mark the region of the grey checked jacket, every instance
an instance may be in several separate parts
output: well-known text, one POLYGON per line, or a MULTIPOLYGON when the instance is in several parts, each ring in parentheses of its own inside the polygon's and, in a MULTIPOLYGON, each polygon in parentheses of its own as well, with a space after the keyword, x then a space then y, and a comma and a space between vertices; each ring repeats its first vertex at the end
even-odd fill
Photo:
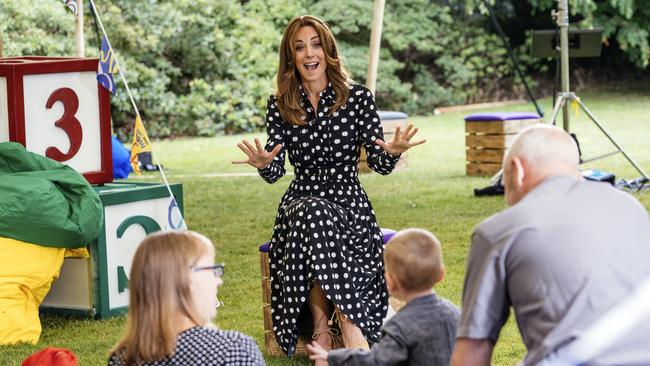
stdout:
POLYGON ((435 293, 417 298, 408 303, 392 318, 385 323, 382 329, 380 341, 372 347, 370 351, 346 349, 333 350, 328 353, 328 362, 330 366, 336 366, 341 365, 350 366, 383 365, 381 366, 397 365, 426 366, 449 365, 455 342, 457 325, 459 321, 460 311, 455 305, 446 300, 438 298, 435 293))

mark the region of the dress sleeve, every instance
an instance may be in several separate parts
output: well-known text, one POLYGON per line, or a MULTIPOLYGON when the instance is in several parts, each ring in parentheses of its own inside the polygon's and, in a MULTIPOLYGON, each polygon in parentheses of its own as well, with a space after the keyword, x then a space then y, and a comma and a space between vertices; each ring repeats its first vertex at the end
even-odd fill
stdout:
POLYGON ((375 143, 375 140, 380 139, 384 142, 384 137, 383 130, 381 126, 376 104, 371 92, 367 88, 362 88, 356 93, 361 92, 359 100, 361 104, 361 111, 362 115, 359 118, 360 128, 362 143, 366 151, 367 157, 367 164, 372 170, 380 174, 385 175, 391 173, 399 159, 401 155, 392 155, 387 153, 380 146, 375 143))
POLYGON ((505 262, 505 253, 489 242, 481 233, 480 229, 476 229, 472 237, 472 245, 468 256, 466 268, 466 275, 463 288, 461 317, 458 329, 457 338, 488 339, 495 343, 498 338, 499 334, 509 315, 510 302, 508 301, 505 262))
POLYGON ((283 121, 280 115, 275 96, 271 96, 268 101, 267 108, 266 119, 267 141, 265 147, 265 151, 271 151, 278 144, 282 145, 281 149, 270 164, 266 167, 258 170, 258 172, 263 179, 269 183, 273 183, 285 175, 285 156, 286 146, 284 143, 284 132, 283 121))
POLYGON ((341 349, 333 350, 328 352, 328 364, 332 366, 340 365, 351 366, 397 365, 406 364, 408 360, 408 347, 404 335, 395 327, 383 328, 381 341, 372 347, 370 351, 350 349, 341 349))

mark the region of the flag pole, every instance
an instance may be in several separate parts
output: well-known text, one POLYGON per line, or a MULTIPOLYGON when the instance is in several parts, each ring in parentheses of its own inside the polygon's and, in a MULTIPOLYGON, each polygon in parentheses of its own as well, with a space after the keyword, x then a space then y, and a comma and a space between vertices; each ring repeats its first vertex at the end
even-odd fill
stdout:
MULTIPOLYGON (((125 73, 120 65, 114 50, 110 43, 110 41, 106 34, 105 29, 93 0, 89 0, 91 6, 91 10, 95 16, 105 39, 110 49, 113 53, 115 63, 118 69, 118 73, 123 83, 136 114, 136 118, 142 119, 131 92, 127 81, 125 73)), ((152 156, 157 164, 167 190, 171 198, 175 200, 175 198, 161 164, 155 152, 152 144, 150 144, 152 156)), ((184 224, 185 221, 182 213, 179 208, 179 212, 184 224)))
POLYGON ((77 2, 77 12, 75 26, 75 38, 76 52, 76 56, 81 58, 85 57, 85 48, 84 25, 84 21, 83 6, 84 0, 77 2))

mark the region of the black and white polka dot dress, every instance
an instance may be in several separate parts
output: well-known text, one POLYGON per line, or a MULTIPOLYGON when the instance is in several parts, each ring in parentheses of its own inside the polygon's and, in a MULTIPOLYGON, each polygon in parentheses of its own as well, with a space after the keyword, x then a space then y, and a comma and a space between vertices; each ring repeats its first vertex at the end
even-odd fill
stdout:
MULTIPOLYGON (((225 331, 214 328, 202 327, 197 326, 184 331, 178 335, 175 350, 173 355, 162 360, 143 363, 137 366, 175 366, 198 365, 223 366, 265 366, 260 350, 252 338, 236 331, 225 331)), ((125 363, 123 356, 119 351, 111 355, 108 362, 108 366, 132 366, 125 363)))
POLYGON ((330 114, 330 109, 335 103, 334 89, 329 85, 320 95, 318 110, 314 112, 305 93, 301 90, 301 104, 305 110, 308 123, 302 126, 295 126, 281 120, 275 97, 269 97, 267 116, 267 152, 280 143, 283 148, 268 167, 259 170, 260 175, 269 183, 273 183, 285 174, 284 161, 286 152, 294 169, 295 177, 280 202, 270 246, 272 313, 274 333, 281 348, 290 356, 294 353, 298 335, 297 322, 301 311, 309 311, 306 303, 309 292, 315 280, 319 281, 327 297, 351 320, 360 327, 368 342, 378 341, 380 327, 388 307, 388 297, 383 275, 383 240, 370 202, 358 179, 358 163, 361 144, 366 148, 369 167, 380 174, 389 174, 400 157, 389 155, 373 141, 384 138, 374 100, 370 91, 359 85, 350 85, 349 101, 335 112, 330 114))

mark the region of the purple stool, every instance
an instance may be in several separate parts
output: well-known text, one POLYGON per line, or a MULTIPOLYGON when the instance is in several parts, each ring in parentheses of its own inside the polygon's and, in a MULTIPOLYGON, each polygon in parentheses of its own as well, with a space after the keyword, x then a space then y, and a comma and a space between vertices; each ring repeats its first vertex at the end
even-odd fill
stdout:
POLYGON ((489 113, 478 113, 472 114, 465 116, 464 121, 495 121, 518 120, 537 119, 541 118, 537 113, 525 112, 493 112, 489 113))
MULTIPOLYGON (((259 246, 262 278, 262 292, 263 308, 264 330, 264 336, 265 346, 269 354, 273 356, 279 356, 283 354, 274 337, 271 313, 271 304, 270 269, 268 254, 270 243, 268 241, 259 246)), ((305 340, 300 337, 296 346, 295 355, 301 354, 306 356, 305 340)), ((396 234, 396 230, 386 229, 381 229, 383 237, 384 244, 387 244, 390 239, 396 234)))
POLYGON ((526 127, 542 122, 538 113, 522 112, 491 112, 470 114, 465 117, 466 143, 466 175, 471 176, 491 176, 499 172, 505 151, 509 148, 516 134, 526 127))

